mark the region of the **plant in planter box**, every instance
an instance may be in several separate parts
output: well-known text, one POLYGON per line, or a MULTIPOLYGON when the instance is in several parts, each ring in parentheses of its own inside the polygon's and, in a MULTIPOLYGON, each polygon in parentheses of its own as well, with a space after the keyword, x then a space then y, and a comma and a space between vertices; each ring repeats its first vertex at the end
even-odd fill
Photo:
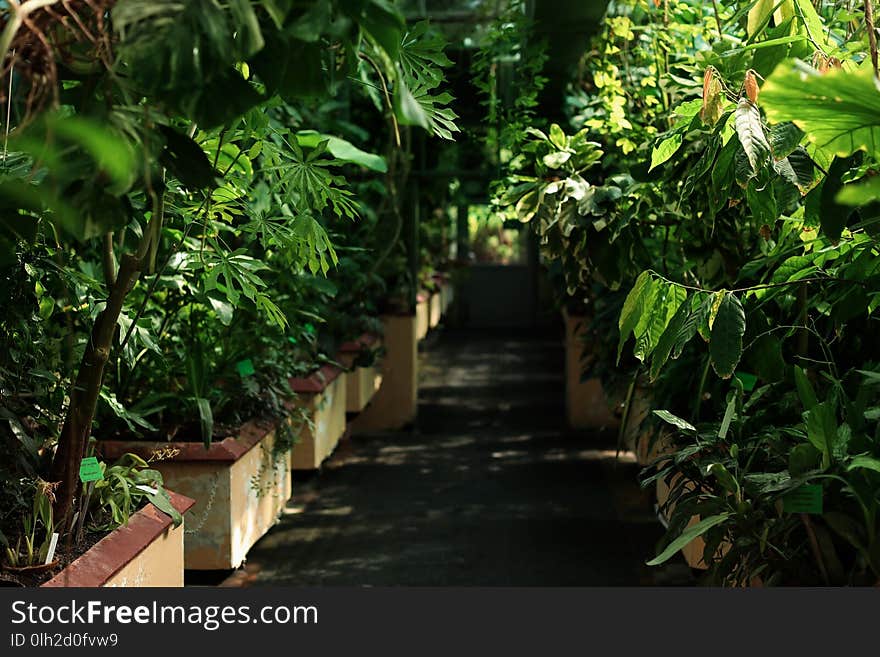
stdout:
POLYGON ((656 412, 677 432, 676 445, 646 482, 676 473, 667 504, 671 509, 669 535, 676 536, 651 563, 661 564, 699 536, 705 542, 702 556, 714 584, 747 584, 760 577, 765 584, 873 584, 880 576, 880 494, 878 429, 871 405, 877 403, 877 372, 869 371, 846 382, 827 377, 829 397, 821 401, 802 370, 798 370, 798 396, 777 383, 746 392, 737 379, 729 395, 729 410, 722 421, 694 425, 665 411, 656 412))
MULTIPOLYGON (((123 0, 52 10, 32 2, 11 8, 17 18, 4 26, 3 71, 16 70, 15 96, 5 99, 18 123, 11 133, 0 195, 9 212, 2 224, 3 260, 8 265, 22 241, 44 246, 64 280, 49 289, 61 316, 52 317, 53 338, 61 336, 64 367, 57 370, 59 387, 70 389, 69 404, 52 408, 64 419, 39 437, 58 441, 48 479, 57 481, 56 520, 68 529, 81 498, 77 474, 99 402, 115 410, 117 402, 104 387, 105 376, 112 367, 115 387, 150 353, 160 353, 157 343, 173 317, 189 313, 190 301, 221 315, 250 306, 279 324, 284 322, 262 281, 262 253, 252 248, 259 238, 287 242, 320 268, 328 267, 326 234, 313 210, 348 214, 352 206, 319 159, 346 145, 329 139, 301 145, 256 107, 333 90, 336 73, 358 74, 387 88, 383 105, 399 119, 437 132, 446 101, 432 92, 440 83, 417 87, 421 103, 407 102, 416 83, 396 65, 406 30, 400 14, 381 3, 333 3, 312 22, 311 5, 280 9, 269 3, 146 3, 139 0, 123 0), (260 181, 298 202, 270 217, 245 212, 259 207, 260 181), (201 272, 198 289, 174 286, 182 269, 201 272), (313 212, 292 213, 289 208, 308 206, 313 212), (19 55, 34 44, 28 61, 19 55), (125 366, 117 366, 119 353, 125 354, 125 366), (279 133, 284 149, 271 141, 279 133)), ((204 421, 205 389, 195 375, 189 388, 204 421)), ((137 413, 112 411, 139 428, 137 413)))

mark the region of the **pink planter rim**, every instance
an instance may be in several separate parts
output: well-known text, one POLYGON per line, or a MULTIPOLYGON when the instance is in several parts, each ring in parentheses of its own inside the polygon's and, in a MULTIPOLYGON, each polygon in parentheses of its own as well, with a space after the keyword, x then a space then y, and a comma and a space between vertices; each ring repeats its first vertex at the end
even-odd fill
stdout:
POLYGON ((314 394, 323 392, 343 371, 340 367, 330 364, 326 364, 319 369, 308 376, 289 379, 289 384, 292 390, 297 393, 314 394))
POLYGON ((175 450, 176 454, 164 460, 173 461, 209 461, 236 462, 259 443, 268 433, 276 428, 276 423, 260 420, 252 420, 241 426, 238 436, 231 436, 219 441, 215 441, 206 449, 202 441, 173 441, 99 440, 96 445, 99 452, 105 459, 116 459, 129 452, 136 454, 147 460, 158 451, 175 450))

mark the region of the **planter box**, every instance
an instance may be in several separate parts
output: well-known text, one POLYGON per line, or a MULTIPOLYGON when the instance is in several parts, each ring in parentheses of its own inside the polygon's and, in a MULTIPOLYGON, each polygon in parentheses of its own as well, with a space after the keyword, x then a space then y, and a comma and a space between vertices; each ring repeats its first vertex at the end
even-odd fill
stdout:
POLYGON ((418 371, 417 348, 417 317, 413 315, 384 315, 383 320, 384 329, 383 343, 385 347, 385 353, 382 364, 382 384, 370 404, 351 424, 352 434, 398 429, 415 420, 417 411, 417 387, 418 371))
POLYGON ((312 424, 303 426, 299 433, 299 441, 292 450, 291 467, 295 470, 316 470, 333 451, 346 430, 346 385, 347 375, 338 366, 326 365, 309 377, 290 379, 290 386, 298 396, 296 406, 305 409, 312 424))
POLYGON ((429 300, 429 327, 433 329, 437 327, 440 323, 442 314, 443 314, 440 291, 431 294, 429 300))
POLYGON ((570 428, 583 429, 618 428, 619 420, 613 413, 602 383, 598 378, 581 379, 585 352, 588 346, 584 341, 587 321, 585 317, 569 315, 566 311, 562 311, 566 330, 565 343, 566 413, 570 428))
MULTIPOLYGON (((184 523, 175 528, 169 516, 149 504, 132 515, 127 524, 116 529, 111 532, 42 586, 52 587, 182 587, 184 582, 184 523)), ((172 505, 182 515, 194 505, 194 499, 169 491, 172 505)))
POLYGON ((448 281, 444 281, 440 287, 441 309, 441 314, 445 316, 447 313, 454 299, 454 295, 455 287, 448 281))
POLYGON ((426 292, 421 292, 417 295, 416 316, 417 341, 421 341, 426 337, 430 328, 430 295, 426 292))
POLYGON ((358 340, 346 343, 341 346, 337 359, 350 370, 346 373, 346 413, 361 413, 381 386, 382 381, 381 364, 375 363, 368 367, 352 367, 359 352, 364 348, 375 350, 381 346, 381 341, 376 335, 364 334, 358 340))
POLYGON ((290 453, 273 455, 277 427, 264 424, 250 423, 243 426, 238 437, 230 437, 212 444, 207 450, 201 442, 160 443, 137 441, 98 441, 98 447, 105 458, 112 459, 130 451, 148 459, 155 454, 165 452, 174 455, 150 464, 161 472, 167 486, 196 500, 185 535, 185 568, 199 570, 236 569, 244 560, 250 547, 273 526, 291 494, 290 453))

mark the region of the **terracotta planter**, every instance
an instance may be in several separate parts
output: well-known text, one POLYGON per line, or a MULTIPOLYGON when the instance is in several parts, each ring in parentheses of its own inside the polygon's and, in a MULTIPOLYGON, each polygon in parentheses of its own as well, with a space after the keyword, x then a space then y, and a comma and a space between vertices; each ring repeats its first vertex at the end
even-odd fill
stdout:
POLYGON ((589 346, 583 341, 586 333, 587 318, 580 316, 570 315, 564 309, 563 314, 566 330, 565 344, 566 406, 567 422, 571 428, 584 429, 617 428, 620 421, 613 413, 601 380, 597 378, 581 379, 585 353, 589 346))
POLYGON ((398 429, 415 420, 417 409, 417 388, 418 370, 417 347, 417 317, 413 315, 386 315, 382 318, 384 327, 383 334, 383 342, 385 349, 381 370, 382 376, 382 384, 370 404, 351 424, 352 434, 398 429))
MULTIPOLYGON (((131 516, 127 525, 117 528, 111 532, 42 586, 52 587, 182 587, 184 582, 184 523, 175 528, 170 517, 149 504, 131 516)), ((177 511, 184 515, 196 502, 185 496, 169 491, 172 504, 177 511)))
POLYGON ((368 367, 352 367, 358 353, 364 348, 375 350, 381 346, 381 341, 376 335, 365 334, 356 340, 343 344, 336 359, 350 369, 346 373, 346 413, 360 413, 368 404, 381 386, 382 381, 381 364, 375 363, 368 367))
POLYGON ((167 486, 196 500, 186 532, 185 549, 185 565, 187 569, 204 570, 237 568, 244 560, 250 547, 273 526, 291 494, 290 451, 275 455, 276 427, 263 424, 249 423, 243 426, 238 437, 230 437, 214 443, 207 449, 199 442, 99 441, 99 449, 106 459, 114 459, 129 451, 148 459, 157 454, 172 454, 167 458, 150 463, 162 474, 167 486))
POLYGON ((417 295, 416 318, 417 340, 420 341, 426 337, 430 328, 430 297, 429 293, 423 291, 417 295))
POLYGON ((326 365, 308 377, 290 379, 290 385, 298 397, 296 405, 305 410, 309 417, 310 423, 302 427, 299 434, 299 442, 293 447, 291 467, 295 470, 316 470, 333 451, 346 430, 347 385, 347 374, 337 366, 326 365))

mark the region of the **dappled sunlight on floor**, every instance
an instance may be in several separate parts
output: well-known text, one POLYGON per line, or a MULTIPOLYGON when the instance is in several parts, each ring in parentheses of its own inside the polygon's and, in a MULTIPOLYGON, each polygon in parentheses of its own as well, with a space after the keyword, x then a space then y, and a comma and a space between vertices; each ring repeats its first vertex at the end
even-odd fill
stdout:
POLYGON ((317 476, 294 483, 294 495, 279 524, 252 549, 247 566, 229 580, 240 585, 631 585, 648 583, 643 565, 661 531, 634 483, 637 469, 632 453, 616 454, 613 437, 570 433, 564 428, 562 354, 558 340, 541 337, 510 339, 485 334, 452 333, 438 337, 421 356, 419 420, 411 431, 357 437, 342 447, 317 476), (627 482, 632 489, 621 495, 610 482, 627 482))

